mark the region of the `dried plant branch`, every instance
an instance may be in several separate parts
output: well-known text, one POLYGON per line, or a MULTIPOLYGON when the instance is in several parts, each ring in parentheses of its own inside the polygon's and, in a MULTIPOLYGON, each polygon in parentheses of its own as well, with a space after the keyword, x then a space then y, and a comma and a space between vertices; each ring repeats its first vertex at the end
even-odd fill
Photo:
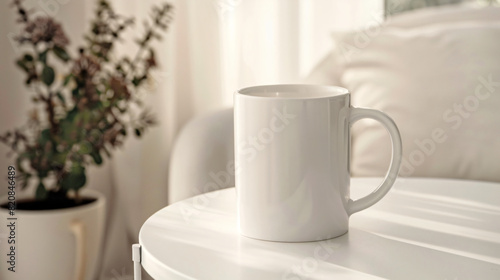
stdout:
POLYGON ((172 6, 168 3, 152 9, 151 19, 141 39, 137 40, 138 48, 135 58, 123 57, 117 60, 113 58, 113 51, 121 40, 122 33, 134 23, 134 19, 116 14, 107 0, 99 0, 90 30, 84 37, 88 44, 78 50, 78 54, 74 57, 67 52, 70 42, 61 25, 50 17, 33 17, 32 12, 24 8, 22 0, 15 0, 11 2, 18 15, 21 31, 16 38, 18 43, 31 46, 32 51, 22 55, 16 63, 26 76, 25 84, 34 92, 33 103, 41 103, 45 113, 42 120, 36 109, 30 116, 29 124, 21 130, 15 129, 0 135, 0 141, 10 147, 17 156, 16 162, 25 187, 29 178, 35 178, 38 185, 36 193, 38 199, 47 199, 64 196, 72 189, 78 198, 78 190, 86 184, 86 167, 93 164, 98 165, 102 164, 104 155, 111 156, 110 150, 121 145, 131 128, 138 137, 149 127, 155 124, 154 118, 145 112, 141 113, 139 119, 134 119, 131 105, 138 102, 138 92, 142 86, 142 82, 149 76, 150 70, 157 66, 152 41, 161 39, 160 33, 166 30, 172 19, 172 6), (53 186, 45 187, 45 179, 51 177, 55 182, 53 186), (55 69, 53 62, 54 58, 64 65, 59 69, 55 69), (64 74, 64 79, 60 81, 56 80, 56 71, 64 74))

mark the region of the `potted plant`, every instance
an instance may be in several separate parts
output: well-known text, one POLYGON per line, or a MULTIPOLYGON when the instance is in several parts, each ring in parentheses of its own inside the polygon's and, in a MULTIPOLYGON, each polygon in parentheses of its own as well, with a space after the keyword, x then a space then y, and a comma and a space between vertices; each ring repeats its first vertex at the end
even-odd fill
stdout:
POLYGON ((89 32, 84 36, 86 43, 74 56, 68 51, 69 41, 61 25, 50 17, 33 17, 20 0, 14 0, 12 6, 16 9, 22 29, 16 38, 19 44, 29 46, 31 50, 21 55, 16 64, 24 73, 26 87, 33 93, 32 100, 35 105, 25 126, 0 134, 0 141, 9 146, 16 158, 7 171, 9 192, 0 202, 0 213, 3 221, 7 221, 7 242, 1 242, 2 264, 0 279, 95 279, 104 226, 104 197, 97 192, 83 189, 87 181, 87 167, 91 165, 101 165, 105 157, 110 157, 114 148, 119 147, 127 136, 132 133, 140 137, 148 127, 155 124, 154 117, 143 108, 139 92, 147 82, 151 70, 157 66, 152 41, 161 39, 160 33, 166 30, 171 19, 172 5, 166 4, 152 8, 151 21, 145 24, 144 35, 137 39, 138 51, 133 58, 125 56, 117 57, 114 53, 123 32, 135 21, 115 13, 107 0, 100 0, 89 32), (34 199, 18 192, 30 185, 36 186, 34 199))

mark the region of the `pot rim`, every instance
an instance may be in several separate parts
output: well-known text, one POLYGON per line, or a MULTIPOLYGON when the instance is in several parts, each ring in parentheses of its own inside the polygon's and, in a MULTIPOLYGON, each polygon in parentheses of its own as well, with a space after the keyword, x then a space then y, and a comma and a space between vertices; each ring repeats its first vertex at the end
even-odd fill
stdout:
MULTIPOLYGON (((56 215, 73 212, 81 212, 92 209, 104 207, 106 198, 102 193, 96 190, 89 189, 85 189, 80 193, 83 195, 91 198, 95 198, 95 201, 82 205, 71 207, 58 209, 36 210, 21 210, 15 209, 15 216, 20 215, 34 215, 32 216, 41 215, 49 215, 51 214, 56 215)), ((16 193, 16 201, 24 198, 33 197, 32 195, 28 195, 25 193, 16 193)), ((4 195, 0 197, 0 204, 4 204, 8 199, 8 195, 4 195)), ((0 213, 4 213, 10 211, 6 208, 0 207, 0 213)))

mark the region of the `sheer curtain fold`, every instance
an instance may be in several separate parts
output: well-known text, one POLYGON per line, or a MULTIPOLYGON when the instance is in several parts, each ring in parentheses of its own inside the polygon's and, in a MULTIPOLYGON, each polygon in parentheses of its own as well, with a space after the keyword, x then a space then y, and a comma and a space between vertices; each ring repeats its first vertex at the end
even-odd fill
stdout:
MULTIPOLYGON (((174 20, 162 42, 155 44, 158 59, 161 69, 154 71, 147 91, 146 106, 156 113, 160 125, 149 130, 142 139, 128 139, 123 148, 102 168, 92 168, 88 187, 102 191, 108 198, 108 226, 100 279, 125 279, 132 272, 130 247, 137 239, 141 225, 149 216, 167 204, 167 194, 168 186, 168 161, 175 137, 189 119, 204 112, 232 106, 232 93, 239 88, 258 84, 289 83, 299 82, 330 49, 330 33, 335 30, 343 30, 361 27, 375 15, 382 11, 382 1, 362 0, 350 1, 328 0, 170 0, 174 7, 174 20)), ((87 27, 95 5, 95 1, 27 1, 33 6, 48 2, 59 4, 55 16, 62 21, 73 42, 83 43, 80 36, 87 27)), ((1 43, 3 51, 0 55, 2 66, 1 84, 2 104, 15 104, 25 112, 30 106, 28 97, 16 93, 25 90, 22 85, 21 74, 13 71, 15 53, 7 39, 1 43)), ((113 4, 119 13, 137 17, 136 27, 126 35, 126 39, 131 39, 139 35, 142 27, 142 19, 148 16, 151 6, 159 1, 112 0, 113 4)), ((15 30, 14 19, 7 7, 7 2, 2 3, 0 22, 3 39, 15 30)), ((12 123, 21 123, 26 117, 16 111, 4 110, 0 122, 2 131, 12 127, 12 123)), ((129 43, 123 52, 133 53, 135 47, 129 43)), ((1 166, 8 165, 9 160, 2 158, 1 166)), ((7 151, 1 147, 0 152, 7 151)))
MULTIPOLYGON (((127 208, 126 227, 132 237, 136 237, 144 220, 156 210, 166 205, 168 187, 177 187, 167 185, 168 156, 173 145, 176 134, 189 119, 205 112, 232 106, 232 93, 238 88, 260 84, 285 83, 297 83, 331 50, 330 35, 332 31, 360 28, 382 12, 382 1, 360 0, 355 1, 323 0, 176 0, 171 2, 175 7, 174 22, 165 39, 158 49, 162 57, 161 63, 163 74, 153 94, 153 109, 160 114, 160 127, 152 130, 141 142, 131 141, 114 163, 114 181, 117 189, 121 191, 122 200, 116 210, 127 208)), ((146 10, 129 4, 131 1, 120 1, 121 7, 137 16, 146 10)), ((139 5, 147 6, 154 1, 148 0, 139 5)))

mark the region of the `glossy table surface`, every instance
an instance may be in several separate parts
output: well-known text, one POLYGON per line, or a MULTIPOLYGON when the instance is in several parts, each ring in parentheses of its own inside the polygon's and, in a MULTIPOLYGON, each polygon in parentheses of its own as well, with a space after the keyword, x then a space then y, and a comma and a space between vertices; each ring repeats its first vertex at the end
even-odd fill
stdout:
MULTIPOLYGON (((281 243, 255 240, 238 235, 236 204, 236 196, 234 188, 209 193, 182 201, 164 208, 153 215, 144 224, 139 235, 143 268, 155 279, 253 279, 294 279, 439 279, 443 280, 480 279, 500 279, 500 184, 472 181, 433 179, 400 178, 388 194, 379 203, 350 217, 349 232, 340 237, 324 241, 301 243, 281 243)), ((352 178, 351 183, 351 198, 360 197, 370 192, 382 179, 378 178, 352 178)))

